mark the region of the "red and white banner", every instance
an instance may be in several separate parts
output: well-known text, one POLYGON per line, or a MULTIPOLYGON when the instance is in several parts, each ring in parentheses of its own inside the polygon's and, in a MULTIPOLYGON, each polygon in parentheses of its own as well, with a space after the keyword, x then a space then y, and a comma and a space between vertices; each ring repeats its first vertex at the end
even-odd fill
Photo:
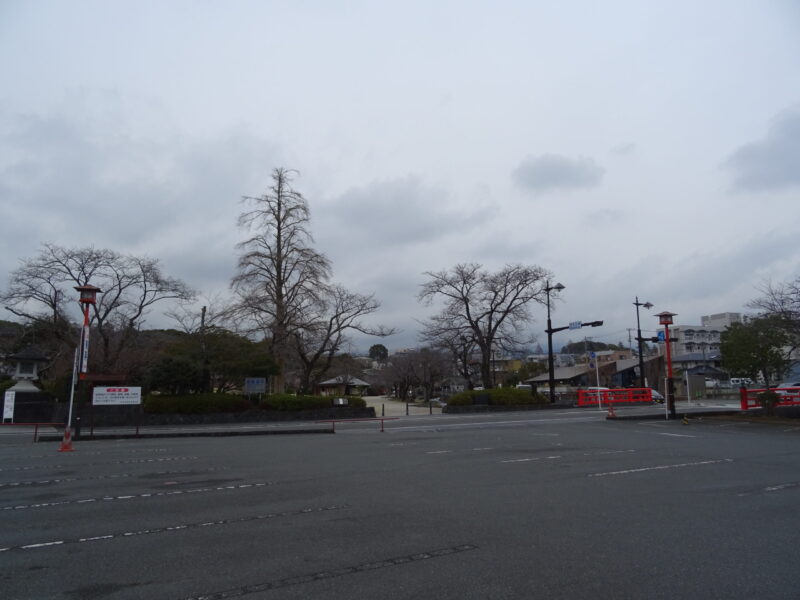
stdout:
POLYGON ((141 404, 141 387, 95 387, 93 390, 93 403, 95 406, 108 405, 136 405, 141 404))

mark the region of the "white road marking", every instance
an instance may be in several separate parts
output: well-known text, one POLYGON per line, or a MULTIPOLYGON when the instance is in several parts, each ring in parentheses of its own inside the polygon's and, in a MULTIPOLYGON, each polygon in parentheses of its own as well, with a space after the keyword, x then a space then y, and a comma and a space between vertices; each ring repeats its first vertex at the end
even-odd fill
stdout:
POLYGON ((511 463, 526 462, 537 461, 545 459, 551 460, 554 459, 558 459, 562 456, 548 456, 546 457, 536 457, 532 458, 514 459, 501 461, 501 463, 511 463))
POLYGON ((274 483, 264 482, 265 483, 245 484, 215 487, 200 488, 153 493, 145 493, 134 495, 109 496, 98 498, 92 498, 77 500, 70 500, 36 504, 11 506, 0 507, 0 511, 31 509, 61 506, 72 504, 80 504, 101 501, 109 501, 139 499, 155 497, 163 497, 180 495, 185 494, 194 494, 228 490, 244 489, 254 487, 261 487, 275 485, 274 483))
POLYGON ((350 505, 335 505, 325 507, 313 508, 275 513, 263 514, 254 516, 229 519, 223 519, 211 522, 191 523, 120 533, 78 538, 0 548, 0 552, 15 550, 26 550, 39 549, 69 544, 79 544, 160 533, 181 531, 188 529, 221 525, 245 523, 255 521, 302 515, 347 509, 350 505))
POLYGON ((696 436, 685 434, 668 433, 658 432, 660 433, 656 433, 656 435, 660 435, 676 437, 694 438, 698 436, 696 436))
POLYGON ((721 460, 704 461, 666 465, 651 467, 647 467, 618 471, 598 473, 594 473, 587 475, 590 477, 598 477, 612 475, 619 475, 637 473, 649 471, 698 466, 724 463, 729 462, 733 462, 733 459, 719 459, 721 460))

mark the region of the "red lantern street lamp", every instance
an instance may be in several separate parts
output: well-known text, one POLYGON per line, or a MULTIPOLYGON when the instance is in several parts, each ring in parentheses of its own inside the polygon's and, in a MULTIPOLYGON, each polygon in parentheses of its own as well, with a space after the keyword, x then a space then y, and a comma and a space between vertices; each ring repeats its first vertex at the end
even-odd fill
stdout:
POLYGON ((671 344, 669 330, 669 325, 673 324, 673 318, 677 314, 665 311, 656 315, 659 319, 660 325, 664 325, 665 329, 666 360, 667 364, 667 374, 666 403, 668 408, 670 420, 676 418, 674 394, 674 389, 673 374, 671 356, 671 344))
MULTIPOLYGON (((80 293, 79 301, 81 305, 84 318, 83 326, 81 330, 80 342, 75 351, 73 374, 67 420, 64 437, 60 451, 72 451, 71 431, 75 390, 78 383, 75 379, 84 380, 88 369, 89 334, 90 330, 89 309, 90 305, 96 305, 96 296, 103 290, 87 283, 87 284, 73 288, 80 293)), ((75 438, 80 440, 82 401, 76 417, 75 438)))

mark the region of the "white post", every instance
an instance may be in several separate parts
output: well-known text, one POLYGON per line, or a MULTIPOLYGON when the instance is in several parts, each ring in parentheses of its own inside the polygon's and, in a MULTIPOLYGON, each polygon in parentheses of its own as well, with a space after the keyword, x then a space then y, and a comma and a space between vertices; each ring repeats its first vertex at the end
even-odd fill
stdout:
POLYGON ((71 429, 71 423, 73 407, 74 395, 75 388, 76 384, 76 377, 78 366, 78 360, 79 350, 76 346, 74 358, 72 377, 70 395, 68 412, 68 416, 66 425, 66 429, 69 430, 71 429))
POLYGON ((687 405, 688 407, 691 403, 691 397, 690 378, 688 368, 685 373, 686 380, 687 398, 687 405))
MULTIPOLYGON (((596 353, 594 353, 594 359, 596 374, 596 384, 599 389, 599 382, 600 384, 599 375, 599 369, 598 358, 596 353)), ((598 389, 598 406, 601 411, 602 409, 601 398, 601 390, 598 389)), ((604 390, 602 393, 605 393, 604 390)))
POLYGON ((669 412, 669 398, 668 394, 669 392, 668 387, 669 383, 668 381, 668 377, 664 377, 664 394, 665 402, 664 400, 665 412, 665 417, 668 421, 670 417, 669 412))

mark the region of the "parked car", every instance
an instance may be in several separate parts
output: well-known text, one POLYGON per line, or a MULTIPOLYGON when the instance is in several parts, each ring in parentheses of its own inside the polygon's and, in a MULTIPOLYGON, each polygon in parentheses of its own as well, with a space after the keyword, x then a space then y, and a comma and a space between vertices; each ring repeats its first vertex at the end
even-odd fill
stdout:
POLYGON ((800 381, 796 381, 794 382, 784 382, 773 388, 776 393, 781 396, 792 396, 796 397, 800 400, 800 381))
POLYGON ((662 403, 666 400, 663 394, 653 388, 651 388, 651 397, 653 402, 662 403))

